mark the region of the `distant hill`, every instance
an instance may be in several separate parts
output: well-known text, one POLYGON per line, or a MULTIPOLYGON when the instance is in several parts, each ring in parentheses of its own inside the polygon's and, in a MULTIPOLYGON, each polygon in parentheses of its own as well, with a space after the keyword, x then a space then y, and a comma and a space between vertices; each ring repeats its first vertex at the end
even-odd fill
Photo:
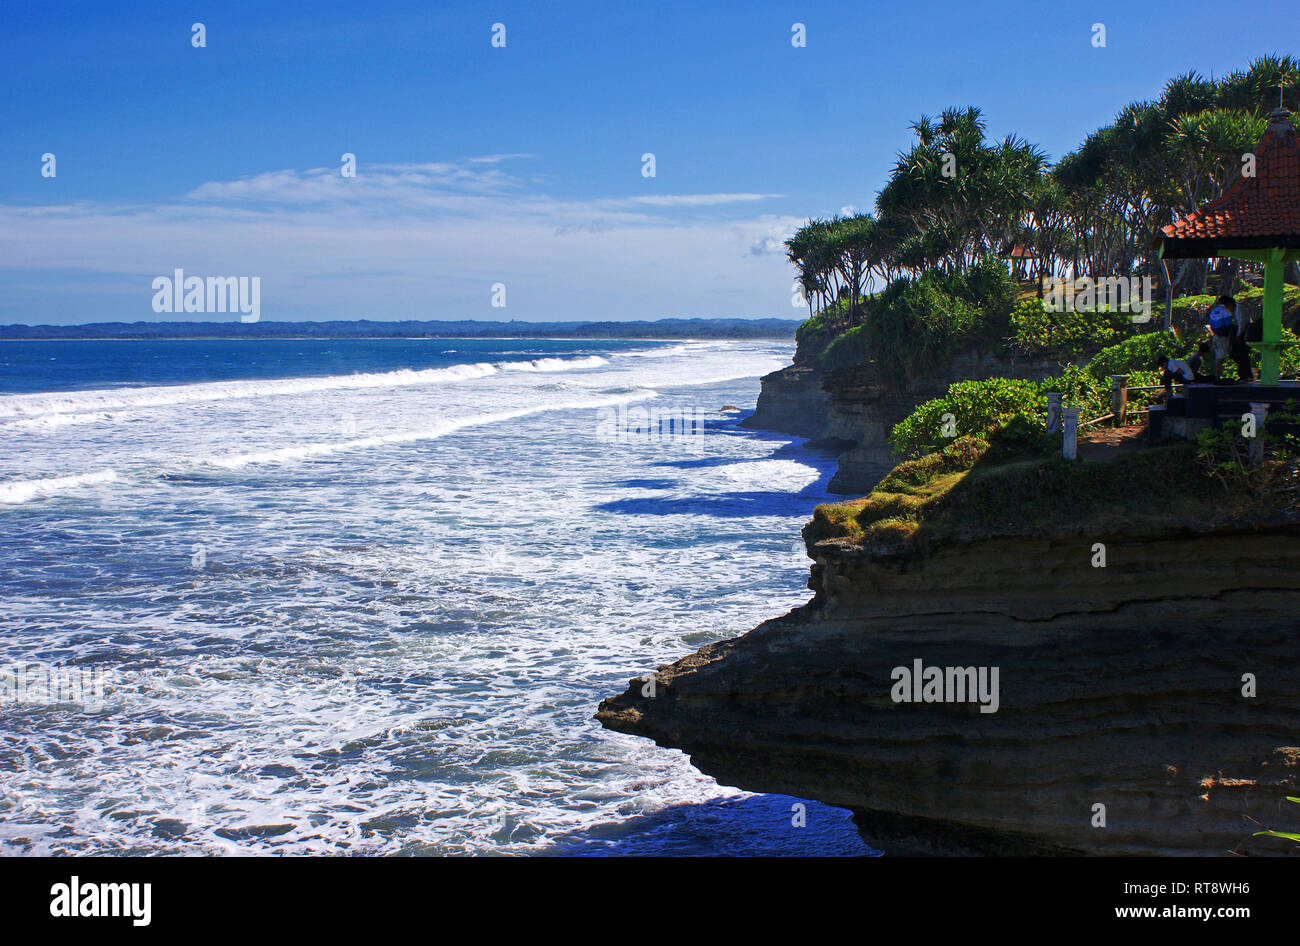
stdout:
POLYGON ((247 324, 236 321, 208 322, 110 322, 75 325, 0 325, 0 339, 102 339, 265 338, 305 337, 316 338, 381 338, 418 337, 457 338, 492 337, 536 338, 556 337, 606 339, 629 338, 703 338, 736 339, 763 338, 793 339, 799 320, 770 319, 692 319, 621 322, 507 322, 464 320, 456 321, 377 321, 367 320, 312 322, 261 321, 247 324))

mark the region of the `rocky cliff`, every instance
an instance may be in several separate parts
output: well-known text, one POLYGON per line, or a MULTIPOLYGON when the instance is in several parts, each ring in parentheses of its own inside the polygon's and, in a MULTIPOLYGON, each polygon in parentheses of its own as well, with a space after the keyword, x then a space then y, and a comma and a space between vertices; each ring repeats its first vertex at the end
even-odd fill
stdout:
POLYGON ((831 492, 849 494, 868 492, 898 461, 887 442, 888 432, 920 403, 945 394, 950 384, 959 380, 997 377, 1043 379, 1057 370, 1051 361, 993 354, 975 348, 957 354, 942 373, 917 377, 899 390, 882 385, 872 367, 865 365, 824 373, 813 359, 797 356, 794 364, 764 377, 755 412, 742 423, 751 428, 790 433, 840 451, 837 470, 828 487, 831 492))
POLYGON ((893 426, 903 420, 921 403, 944 395, 954 381, 1001 377, 1040 380, 1059 370, 1048 360, 995 356, 980 350, 969 350, 957 354, 943 373, 915 378, 899 391, 881 385, 873 370, 865 366, 829 373, 822 380, 828 395, 828 417, 822 437, 847 446, 839 455, 837 471, 827 487, 830 492, 845 494, 867 493, 899 460, 888 445, 888 435, 893 426))
POLYGON ((829 420, 829 394, 823 387, 823 373, 814 365, 794 364, 762 377, 760 394, 754 413, 742 421, 742 425, 751 429, 777 431, 817 441, 823 439, 829 420))
POLYGON ((1300 793, 1300 665, 1295 616, 1300 606, 1300 525, 1275 519, 1202 529, 1195 521, 1152 532, 1113 528, 1108 534, 996 534, 912 545, 861 545, 804 531, 812 559, 810 603, 735 640, 714 644, 657 671, 652 697, 641 679, 601 705, 597 718, 607 727, 687 751, 696 767, 724 783, 757 792, 785 793, 850 808, 866 842, 894 854, 1167 854, 1296 853, 1291 841, 1250 836, 1261 828, 1297 829, 1296 807, 1282 799, 1300 793), (997 669, 996 712, 959 690, 962 677, 943 668, 997 669), (900 682, 899 671, 917 668, 940 668, 940 687, 932 692, 900 682), (1093 566, 1097 542, 1107 545, 1106 567, 1093 566))

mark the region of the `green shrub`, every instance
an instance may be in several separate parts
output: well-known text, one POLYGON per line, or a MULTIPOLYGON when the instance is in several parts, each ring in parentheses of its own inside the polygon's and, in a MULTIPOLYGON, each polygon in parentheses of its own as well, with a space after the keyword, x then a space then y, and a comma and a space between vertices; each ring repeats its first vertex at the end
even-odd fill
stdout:
POLYGON ((1048 312, 1040 299, 1023 300, 1011 311, 1010 322, 1014 345, 1024 352, 1065 359, 1078 359, 1118 340, 1123 332, 1131 330, 1133 324, 1128 313, 1110 312, 1107 306, 1091 311, 1048 312))
POLYGON ((1130 389, 1127 398, 1128 410, 1131 412, 1147 408, 1152 404, 1162 401, 1164 396, 1162 390, 1132 390, 1136 388, 1157 386, 1162 384, 1161 373, 1157 370, 1129 371, 1127 383, 1130 389))
MULTIPOLYGON (((831 342, 842 333, 850 329, 850 299, 845 296, 824 307, 817 314, 803 322, 796 330, 796 353, 793 361, 802 364, 812 362, 820 356, 831 342)), ((871 300, 859 297, 858 319, 862 317, 871 300)))
POLYGON ((1019 292, 1018 284, 1003 261, 987 255, 962 275, 953 275, 946 278, 943 287, 948 294, 964 299, 980 309, 982 320, 988 326, 1003 328, 1007 326, 1019 292))
POLYGON ((823 368, 832 370, 869 362, 871 358, 871 351, 866 325, 860 325, 845 332, 832 340, 819 357, 823 368))
MULTIPOLYGON (((847 324, 850 311, 850 299, 845 296, 834 301, 800 324, 796 330, 796 341, 802 341, 809 337, 839 325, 847 324)), ((868 301, 859 297, 859 308, 868 301)))
MULTIPOLYGON (((1206 316, 1216 299, 1218 294, 1208 292, 1201 294, 1174 298, 1171 307, 1171 327, 1180 335, 1186 338, 1198 338, 1204 335, 1206 316)), ((1239 306, 1251 320, 1261 317, 1263 292, 1261 287, 1245 286, 1240 288, 1234 296, 1239 306)), ((1300 314, 1300 287, 1285 285, 1283 289, 1282 312, 1282 326, 1293 329, 1300 314)), ((1157 304, 1152 314, 1158 321, 1163 318, 1163 304, 1157 304)))
POLYGON ((969 302, 944 291, 937 277, 927 274, 916 280, 898 280, 876 297, 862 329, 862 338, 828 346, 823 363, 832 367, 869 359, 875 362, 883 384, 898 389, 914 377, 942 369, 957 342, 979 324, 981 313, 969 302))
MULTIPOLYGON (((1128 385, 1132 387, 1159 383, 1159 371, 1156 365, 1159 356, 1186 359, 1196 352, 1198 341, 1205 340, 1199 334, 1184 339, 1161 331, 1153 331, 1134 336, 1100 351, 1088 362, 1087 369, 1098 380, 1107 380, 1111 375, 1124 374, 1129 376, 1128 385)), ((1280 359, 1280 375, 1285 378, 1300 378, 1300 344, 1283 349, 1280 359)), ((1224 363, 1223 376, 1226 380, 1234 380, 1238 378, 1235 362, 1229 359, 1224 363)), ((1294 333, 1287 329, 1282 329, 1283 340, 1300 341, 1294 333)), ((1250 359, 1257 370, 1260 363, 1259 352, 1252 350, 1250 359)), ((1208 375, 1213 367, 1208 356, 1201 372, 1208 375)))
POLYGON ((819 357, 823 368, 834 369, 873 361, 884 384, 898 389, 914 377, 942 370, 957 345, 970 340, 1005 333, 1018 284, 1001 261, 988 256, 963 274, 946 274, 930 271, 914 280, 897 279, 860 309, 862 325, 850 327, 842 310, 826 311, 803 323, 797 334, 801 351, 811 351, 823 332, 834 335, 825 344, 819 357))
POLYGON ((956 382, 950 386, 945 396, 922 403, 906 418, 891 429, 889 440, 893 451, 905 457, 912 458, 933 452, 946 442, 968 435, 986 438, 993 429, 1000 426, 1018 413, 1035 420, 1045 411, 1046 398, 1034 381, 996 378, 985 380, 956 382), (945 414, 952 414, 952 421, 945 438, 945 414))
POLYGON ((1207 473, 1218 479, 1225 487, 1244 486, 1252 493, 1266 493, 1274 486, 1284 486, 1279 492, 1291 493, 1295 479, 1296 462, 1300 457, 1300 437, 1294 432, 1300 424, 1300 403, 1291 399, 1279 410, 1270 412, 1263 430, 1258 430, 1255 435, 1262 443, 1265 463, 1254 465, 1248 461, 1252 443, 1244 437, 1239 424, 1230 422, 1208 428, 1200 432, 1197 439, 1197 456, 1207 473), (1279 466, 1282 473, 1282 483, 1278 484, 1279 466))
POLYGON ((1047 379, 1038 384, 1045 404, 1047 392, 1061 392, 1063 408, 1076 407, 1080 409, 1079 423, 1110 413, 1110 383, 1099 379, 1081 367, 1072 364, 1066 366, 1061 376, 1047 379))
POLYGON ((1076 407, 1080 409, 1080 423, 1110 413, 1109 381, 1100 381, 1078 366, 1068 365, 1062 375, 1039 382, 1001 378, 962 381, 952 384, 944 396, 920 404, 907 417, 892 428, 888 438, 894 451, 906 458, 914 458, 933 452, 954 439, 969 436, 1000 444, 1011 450, 1036 445, 1044 426, 1048 392, 1062 393, 1062 408, 1076 407), (944 427, 944 414, 953 415, 946 438, 944 427))
POLYGON ((1040 418, 1028 416, 1024 413, 1018 413, 1011 416, 989 431, 986 435, 989 447, 985 455, 991 463, 1002 463, 1013 459, 1031 457, 1040 458, 1060 453, 1060 435, 1047 433, 1040 418))
POLYGON ((1097 380, 1107 380, 1111 375, 1128 374, 1139 371, 1155 371, 1158 357, 1184 358, 1196 349, 1195 341, 1182 340, 1162 331, 1153 331, 1134 336, 1101 350, 1088 362, 1087 370, 1097 380))

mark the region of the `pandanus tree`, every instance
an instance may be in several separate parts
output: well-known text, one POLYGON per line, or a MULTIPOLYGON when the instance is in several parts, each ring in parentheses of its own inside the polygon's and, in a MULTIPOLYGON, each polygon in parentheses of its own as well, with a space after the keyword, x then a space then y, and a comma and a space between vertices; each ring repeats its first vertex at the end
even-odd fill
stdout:
POLYGON ((826 222, 822 220, 811 220, 785 242, 787 257, 796 267, 798 281, 812 314, 825 308, 832 293, 831 273, 826 264, 825 240, 826 222))
POLYGON ((839 301, 845 322, 857 325, 865 316, 862 301, 880 279, 886 284, 933 270, 959 274, 1017 243, 1033 250, 1036 275, 1094 276, 1158 274, 1169 296, 1181 291, 1202 291, 1206 277, 1206 261, 1187 260, 1172 274, 1150 255, 1152 235, 1163 225, 1230 187, 1262 132, 1268 112, 1282 102, 1294 111, 1300 106, 1300 62, 1288 56, 1265 56, 1218 80, 1191 71, 1168 81, 1157 100, 1133 102, 1050 168, 1040 149, 1018 136, 988 142, 984 118, 977 107, 956 108, 912 122, 913 142, 898 157, 876 201, 876 213, 811 220, 787 241, 787 252, 814 315, 839 301))
POLYGON ((1248 166, 1243 162, 1265 130, 1267 119, 1243 109, 1215 108, 1181 115, 1172 121, 1166 142, 1184 212, 1189 213, 1206 201, 1221 195, 1248 166))
POLYGON ((900 154, 889 180, 876 200, 879 218, 897 224, 900 245, 910 247, 899 255, 904 269, 927 268, 963 272, 1023 231, 1029 222, 1033 190, 1045 167, 1045 155, 1033 145, 1013 135, 994 145, 985 142, 985 123, 978 108, 946 110, 936 121, 925 115, 911 125, 917 139, 909 150, 900 154))
MULTIPOLYGON (((1166 146, 1176 170, 1180 196, 1188 214, 1204 202, 1219 196, 1242 174, 1250 172, 1250 152, 1265 130, 1268 121, 1244 109, 1215 108, 1181 115, 1172 122, 1172 128, 1166 139, 1166 146)), ((1218 290, 1221 294, 1230 292, 1237 276, 1238 260, 1225 260, 1218 290)))
POLYGON ((982 212, 977 215, 980 231, 978 239, 966 261, 967 266, 973 265, 986 253, 999 251, 1020 239, 1031 224, 1036 197, 1046 166, 1046 157, 1040 149, 1021 138, 1010 136, 986 152, 987 166, 980 201, 982 212))
POLYGON ((845 315, 849 324, 858 324, 862 317, 862 303, 877 274, 885 274, 887 244, 873 217, 864 213, 853 216, 811 220, 786 241, 787 257, 796 268, 797 276, 812 312, 815 299, 818 312, 838 300, 844 300, 845 315))
POLYGON ((1224 191, 1242 170, 1242 157, 1254 147, 1269 111, 1282 101, 1294 109, 1300 78, 1300 63, 1290 57, 1265 56, 1217 81, 1192 71, 1168 81, 1157 101, 1132 103, 1121 111, 1114 122, 1090 134, 1080 147, 1058 161, 1051 174, 1059 186, 1058 207, 1066 216, 1079 252, 1065 254, 1066 231, 1058 232, 1062 243, 1052 249, 1070 262, 1078 275, 1124 274, 1136 269, 1159 273, 1176 289, 1201 290, 1206 274, 1205 261, 1186 260, 1172 277, 1150 255, 1151 237, 1158 228, 1224 191))
POLYGON ((1245 109, 1257 115, 1265 115, 1274 107, 1282 105, 1294 113, 1300 105, 1300 61, 1290 56, 1266 55, 1251 62, 1244 71, 1234 72, 1217 83, 1215 102, 1219 107, 1245 109))
POLYGON ((799 285, 810 310, 810 318, 821 306, 826 287, 815 258, 815 245, 816 236, 813 224, 811 222, 798 230, 785 243, 787 259, 795 266, 799 285))
POLYGON ((865 292, 870 262, 872 217, 860 214, 850 217, 836 217, 831 221, 827 242, 828 254, 844 293, 848 296, 848 318, 851 325, 858 324, 860 305, 865 292))

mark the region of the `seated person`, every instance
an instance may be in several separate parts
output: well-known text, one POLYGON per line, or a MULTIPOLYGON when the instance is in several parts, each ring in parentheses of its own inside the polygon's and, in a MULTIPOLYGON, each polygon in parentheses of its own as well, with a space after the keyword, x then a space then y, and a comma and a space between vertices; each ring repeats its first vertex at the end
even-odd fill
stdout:
POLYGON ((1167 396, 1172 393, 1173 382, 1190 383, 1196 379, 1196 373, 1187 362, 1177 359, 1171 359, 1166 356, 1161 356, 1157 362, 1157 366, 1162 372, 1162 381, 1167 396))
POLYGON ((1200 382, 1207 380, 1207 376, 1202 371, 1205 359, 1211 353, 1211 345, 1207 342, 1202 342, 1198 344, 1197 352, 1192 355, 1186 360, 1186 364, 1192 369, 1193 375, 1193 381, 1200 382))

